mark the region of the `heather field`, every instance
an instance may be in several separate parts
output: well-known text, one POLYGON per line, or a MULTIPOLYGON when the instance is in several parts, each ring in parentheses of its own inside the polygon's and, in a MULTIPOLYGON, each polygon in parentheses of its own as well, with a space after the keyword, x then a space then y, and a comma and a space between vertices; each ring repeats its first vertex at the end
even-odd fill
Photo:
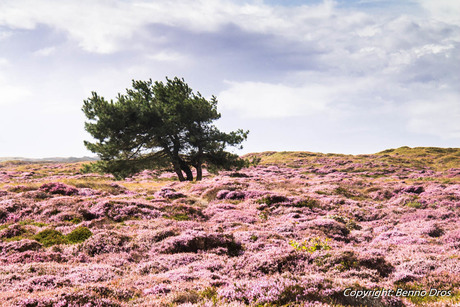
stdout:
POLYGON ((405 147, 370 155, 343 155, 302 152, 267 152, 248 155, 261 162, 245 169, 205 175, 201 182, 178 182, 173 172, 145 171, 124 180, 115 180, 111 175, 85 174, 80 171, 83 163, 62 163, 0 162, 0 306, 460 306, 460 149, 422 148, 405 147))

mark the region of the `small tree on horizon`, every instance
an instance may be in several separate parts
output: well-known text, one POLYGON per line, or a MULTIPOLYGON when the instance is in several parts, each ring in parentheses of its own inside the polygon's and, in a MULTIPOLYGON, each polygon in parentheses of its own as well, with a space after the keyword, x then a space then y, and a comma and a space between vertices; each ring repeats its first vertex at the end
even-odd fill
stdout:
POLYGON ((113 174, 116 178, 123 178, 145 169, 172 167, 180 181, 193 180, 192 167, 196 169, 196 180, 201 180, 203 164, 211 171, 222 169, 240 168, 247 163, 237 155, 225 151, 227 146, 235 146, 242 148, 241 144, 247 137, 248 131, 239 130, 228 133, 221 132, 212 123, 222 116, 217 111, 217 100, 214 96, 208 101, 199 92, 195 94, 182 78, 171 79, 166 78, 166 83, 147 81, 132 81, 132 89, 127 89, 124 95, 118 94, 115 101, 108 101, 94 92, 84 103, 82 110, 89 121, 85 123, 85 129, 97 142, 84 141, 85 146, 100 157, 100 161, 91 165, 90 169, 113 174))

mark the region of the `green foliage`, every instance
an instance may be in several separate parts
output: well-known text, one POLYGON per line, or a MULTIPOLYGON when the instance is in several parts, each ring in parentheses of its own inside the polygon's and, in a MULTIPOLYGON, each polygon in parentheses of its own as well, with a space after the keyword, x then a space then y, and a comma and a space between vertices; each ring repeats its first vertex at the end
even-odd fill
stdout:
POLYGON ((200 299, 200 296, 198 292, 194 290, 189 290, 185 291, 177 292, 172 299, 172 303, 178 304, 182 304, 189 303, 193 304, 197 303, 200 299))
POLYGON ((423 207, 423 205, 418 201, 410 201, 406 203, 405 202, 405 206, 411 207, 412 208, 419 209, 423 207))
POLYGON ((337 215, 333 214, 335 215, 327 215, 327 218, 336 220, 337 222, 345 224, 346 228, 349 230, 357 230, 361 229, 361 225, 360 227, 354 220, 347 217, 339 216, 341 215, 337 215))
POLYGON ((218 302, 218 295, 217 291, 215 287, 208 287, 203 290, 199 292, 200 297, 201 297, 207 300, 211 300, 215 306, 218 302))
POLYGON ((257 203, 261 204, 265 204, 271 206, 271 205, 287 201, 287 199, 285 196, 277 195, 266 195, 256 201, 257 203))
POLYGON ((269 212, 266 210, 262 211, 261 211, 259 215, 260 219, 264 221, 267 221, 269 217, 269 212))
POLYGON ((81 218, 77 217, 74 217, 70 222, 74 224, 78 224, 82 222, 81 218))
POLYGON ((178 221, 183 221, 190 220, 190 218, 187 214, 183 214, 179 213, 180 214, 175 214, 169 217, 172 219, 178 221))
POLYGON ((2 230, 7 228, 12 224, 10 223, 6 223, 1 225, 0 226, 0 230, 2 230))
POLYGON ((43 227, 49 225, 46 223, 40 222, 36 222, 30 219, 26 219, 28 220, 23 220, 18 222, 18 224, 23 226, 26 225, 31 225, 39 227, 43 227))
POLYGON ((111 173, 119 179, 146 169, 172 167, 180 180, 194 180, 190 167, 197 168, 197 180, 201 180, 203 164, 207 166, 208 170, 228 169, 247 165, 247 161, 241 159, 236 155, 225 151, 226 146, 237 146, 247 138, 248 131, 238 130, 236 132, 222 133, 211 123, 222 116, 217 112, 217 100, 214 96, 208 101, 199 92, 195 94, 183 80, 176 77, 173 80, 166 78, 167 82, 133 81, 132 89, 127 89, 125 95, 119 94, 115 101, 108 101, 93 92, 91 97, 85 101, 82 109, 89 121, 85 123, 85 128, 98 142, 92 143, 85 141, 85 146, 91 151, 98 154, 101 160, 95 163, 83 166, 83 171, 88 172, 94 171, 111 173))
POLYGON ((46 247, 49 247, 54 245, 63 244, 73 244, 82 242, 92 236, 92 232, 88 228, 84 227, 78 227, 65 236, 60 232, 54 229, 46 229, 33 236, 33 239, 41 243, 46 247))
POLYGON ((303 208, 310 208, 310 209, 314 208, 319 207, 319 202, 316 200, 311 198, 307 198, 293 204, 294 207, 303 208))
POLYGON ((40 232, 34 236, 35 240, 41 243, 46 247, 47 247, 58 244, 63 244, 67 243, 67 239, 66 238, 62 233, 56 230, 52 229, 47 229, 40 232))
POLYGON ((289 244, 296 250, 299 251, 305 251, 311 253, 312 253, 318 250, 329 250, 330 248, 329 244, 327 243, 331 240, 327 238, 323 241, 320 237, 315 237, 300 243, 294 240, 290 240, 289 244))
POLYGON ((79 243, 84 241, 90 237, 92 236, 92 232, 86 227, 78 227, 75 229, 66 236, 67 241, 70 243, 79 243))

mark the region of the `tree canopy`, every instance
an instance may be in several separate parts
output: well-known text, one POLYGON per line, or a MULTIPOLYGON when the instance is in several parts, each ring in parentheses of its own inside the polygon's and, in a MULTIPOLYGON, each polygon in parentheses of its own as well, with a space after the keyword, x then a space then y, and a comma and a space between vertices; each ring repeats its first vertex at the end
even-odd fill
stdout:
POLYGON ((99 171, 111 173, 120 179, 146 169, 171 167, 177 175, 180 181, 193 180, 192 167, 196 169, 196 180, 201 180, 203 165, 212 171, 244 166, 245 162, 235 154, 225 151, 227 145, 242 148, 241 144, 247 137, 249 131, 238 130, 228 133, 220 132, 213 123, 222 116, 217 110, 217 99, 213 96, 208 101, 198 91, 196 95, 183 79, 176 78, 172 79, 166 78, 166 83, 159 81, 132 81, 132 89, 127 89, 125 94, 118 94, 115 100, 107 101, 95 92, 85 101, 82 109, 89 121, 85 123, 85 128, 97 142, 84 141, 85 146, 101 158, 91 168, 99 171))

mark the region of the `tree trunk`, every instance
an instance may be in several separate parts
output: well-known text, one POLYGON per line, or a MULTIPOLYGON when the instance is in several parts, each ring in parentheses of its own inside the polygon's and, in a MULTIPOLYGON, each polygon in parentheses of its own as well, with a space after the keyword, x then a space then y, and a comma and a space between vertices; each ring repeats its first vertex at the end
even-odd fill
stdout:
POLYGON ((179 181, 185 181, 185 179, 182 172, 181 168, 178 163, 173 163, 174 170, 178 177, 179 181))
POLYGON ((183 161, 181 161, 180 166, 180 168, 184 171, 186 175, 186 179, 185 180, 189 181, 193 181, 193 174, 189 166, 183 161))
POLYGON ((202 166, 200 162, 199 165, 198 163, 195 167, 197 172, 196 178, 196 181, 198 181, 202 180, 202 166))
POLYGON ((194 167, 195 167, 197 172, 196 181, 201 181, 202 179, 202 161, 203 151, 201 146, 199 146, 198 149, 198 154, 195 161, 194 167))

